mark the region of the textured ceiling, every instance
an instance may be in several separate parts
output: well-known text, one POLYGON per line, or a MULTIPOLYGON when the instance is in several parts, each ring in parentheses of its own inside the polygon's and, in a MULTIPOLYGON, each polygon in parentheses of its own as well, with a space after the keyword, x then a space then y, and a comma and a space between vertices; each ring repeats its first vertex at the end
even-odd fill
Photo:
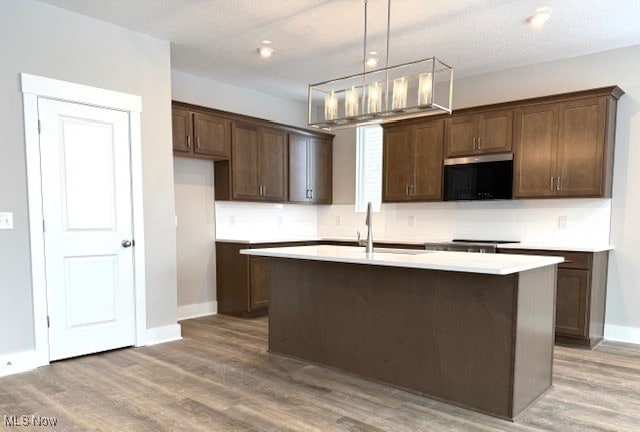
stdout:
MULTIPOLYGON (((361 72, 363 49, 363 0, 42 0, 47 3, 113 23, 172 42, 171 48, 172 68, 236 85, 295 100, 305 101, 308 84, 361 72), (276 53, 272 58, 264 60, 256 53, 262 39, 272 40, 276 53)), ((640 0, 393 0, 391 16, 390 65, 436 55, 455 68, 457 78, 505 68, 582 55, 640 43, 640 0), (540 6, 551 7, 551 18, 543 29, 534 30, 523 23, 540 6)), ((383 0, 368 0, 369 15, 368 36, 370 49, 379 51, 384 65, 387 1, 383 0)))

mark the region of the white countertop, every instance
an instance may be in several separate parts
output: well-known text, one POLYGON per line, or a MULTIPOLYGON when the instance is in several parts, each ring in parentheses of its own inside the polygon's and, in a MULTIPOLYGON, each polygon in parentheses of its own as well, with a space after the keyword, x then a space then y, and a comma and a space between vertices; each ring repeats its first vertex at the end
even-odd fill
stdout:
POLYGON ((564 262, 562 257, 537 256, 533 255, 489 254, 458 252, 438 252, 424 251, 424 253, 402 253, 374 252, 371 256, 367 256, 364 247, 321 245, 317 246, 308 246, 254 249, 242 249, 241 254, 272 257, 373 265, 464 272, 503 275, 515 273, 564 262))
MULTIPOLYGON (((499 244, 497 249, 519 249, 538 250, 561 251, 584 252, 600 252, 614 249, 612 245, 604 244, 550 244, 522 242, 524 243, 513 243, 499 244)), ((356 242, 356 238, 338 237, 306 237, 276 238, 262 238, 261 237, 248 239, 216 239, 217 242, 244 243, 248 244, 271 243, 279 243, 313 241, 327 241, 356 242)), ((388 243, 412 245, 422 245, 428 242, 448 242, 452 240, 439 240, 427 239, 423 240, 389 239, 375 239, 375 243, 388 243)))

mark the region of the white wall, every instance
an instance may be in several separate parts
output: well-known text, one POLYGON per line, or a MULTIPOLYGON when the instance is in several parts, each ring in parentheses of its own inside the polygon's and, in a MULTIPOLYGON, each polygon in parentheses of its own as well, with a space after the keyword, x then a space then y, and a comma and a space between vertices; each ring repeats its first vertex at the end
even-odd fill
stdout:
MULTIPOLYGON (((640 274, 637 270, 640 265, 640 196, 640 102, 640 45, 575 58, 535 64, 456 80, 454 86, 454 109, 587 89, 618 84, 626 93, 618 103, 613 194, 612 199, 610 241, 616 248, 610 255, 606 319, 606 337, 640 343, 640 274)), ((355 165, 351 171, 340 161, 334 160, 334 170, 345 171, 341 176, 345 178, 355 175, 355 165)), ((319 222, 331 223, 332 217, 320 214, 319 222)), ((442 204, 424 204, 424 209, 439 208, 442 204)), ((547 201, 532 201, 536 207, 545 207, 547 201)), ((553 210, 549 216, 558 215, 560 210, 553 210)), ((394 236, 387 229, 386 236, 394 236)), ((395 209, 402 209, 402 205, 397 205, 395 209)), ((352 217, 357 220, 358 214, 352 217)))
POLYGON ((213 246, 216 234, 215 229, 213 177, 213 161, 182 158, 174 158, 174 186, 176 206, 177 225, 176 229, 177 251, 178 319, 217 312, 215 292, 215 250, 213 246))
POLYGON ((260 118, 293 126, 307 127, 307 105, 243 88, 186 73, 181 71, 172 70, 172 95, 174 100, 260 118))
MULTIPOLYGON (((317 228, 315 208, 311 206, 300 206, 225 202, 220 202, 214 207, 213 162, 176 157, 174 164, 175 180, 176 213, 178 217, 177 237, 178 289, 178 315, 182 318, 213 313, 217 310, 215 284, 215 245, 212 240, 216 238, 237 238, 241 234, 264 234, 268 222, 268 232, 274 235, 300 234, 306 236, 315 236, 317 228), (233 224, 228 223, 232 216, 238 221, 233 224), (218 209, 222 209, 222 215, 213 214, 218 209), (217 231, 213 220, 218 216, 217 231)), ((306 126, 306 105, 182 72, 172 70, 172 99, 179 101, 246 115, 300 127, 306 126)))
POLYGON ((0 232, 0 355, 32 350, 34 348, 25 159, 25 147, 19 74, 23 72, 142 96, 142 118, 143 182, 146 244, 147 324, 149 328, 176 325, 176 283, 174 210, 170 120, 170 55, 168 43, 154 38, 33 0, 3 0, 0 16, 0 56, 2 63, 0 70, 0 210, 14 212, 15 230, 0 232))

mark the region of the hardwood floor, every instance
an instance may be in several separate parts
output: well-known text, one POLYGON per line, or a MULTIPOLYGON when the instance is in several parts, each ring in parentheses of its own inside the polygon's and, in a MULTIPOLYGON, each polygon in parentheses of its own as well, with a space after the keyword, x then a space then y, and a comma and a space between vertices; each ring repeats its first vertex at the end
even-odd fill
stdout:
MULTIPOLYGON (((409 431, 640 431, 640 346, 605 342, 594 351, 555 347, 554 386, 513 423, 466 410, 329 369, 266 353, 267 343, 267 318, 247 320, 218 315, 181 322, 184 340, 149 347, 125 349, 58 362, 34 371, 0 379, 0 416, 27 415, 53 416, 57 418, 56 431, 409 431)), ((14 429, 1 422, 0 430, 14 429)))

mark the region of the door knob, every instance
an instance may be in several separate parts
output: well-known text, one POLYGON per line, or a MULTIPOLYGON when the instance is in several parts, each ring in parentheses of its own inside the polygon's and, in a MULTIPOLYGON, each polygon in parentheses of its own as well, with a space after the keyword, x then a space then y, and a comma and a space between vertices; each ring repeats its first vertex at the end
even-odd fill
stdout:
POLYGON ((121 242, 121 245, 125 248, 131 247, 133 243, 132 242, 131 240, 126 239, 121 242))

